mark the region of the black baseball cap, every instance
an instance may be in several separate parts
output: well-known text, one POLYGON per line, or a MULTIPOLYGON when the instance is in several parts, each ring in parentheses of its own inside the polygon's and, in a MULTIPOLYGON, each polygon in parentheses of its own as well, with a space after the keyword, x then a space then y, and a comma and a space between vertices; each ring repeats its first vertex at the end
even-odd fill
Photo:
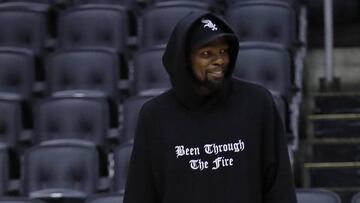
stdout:
POLYGON ((194 23, 191 34, 189 35, 190 41, 190 45, 191 49, 199 48, 200 47, 216 39, 223 37, 229 41, 233 41, 232 39, 236 38, 236 36, 231 31, 226 28, 220 20, 210 15, 201 18, 194 23))

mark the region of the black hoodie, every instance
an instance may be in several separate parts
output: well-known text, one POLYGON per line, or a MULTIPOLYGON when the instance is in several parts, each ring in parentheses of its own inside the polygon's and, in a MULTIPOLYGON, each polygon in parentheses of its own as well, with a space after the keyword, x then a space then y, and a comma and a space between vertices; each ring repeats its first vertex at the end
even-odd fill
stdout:
POLYGON ((169 41, 163 58, 163 62, 170 76, 173 88, 145 104, 140 112, 125 194, 124 203, 296 203, 293 181, 282 124, 270 93, 265 89, 256 85, 233 79, 231 76, 234 66, 238 49, 238 43, 236 39, 230 37, 230 61, 228 71, 225 76, 225 83, 223 87, 206 96, 199 95, 195 90, 197 83, 190 67, 189 44, 194 23, 205 17, 211 16, 216 22, 227 28, 226 32, 233 35, 233 32, 225 22, 209 13, 192 13, 178 23, 169 41))

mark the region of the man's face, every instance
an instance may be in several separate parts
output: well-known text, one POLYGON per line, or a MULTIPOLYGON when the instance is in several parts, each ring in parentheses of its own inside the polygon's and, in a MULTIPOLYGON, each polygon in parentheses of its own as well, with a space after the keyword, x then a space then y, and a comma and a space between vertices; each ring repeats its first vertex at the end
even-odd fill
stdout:
POLYGON ((191 61, 192 69, 196 77, 200 82, 209 83, 216 86, 220 85, 224 82, 225 73, 227 70, 229 62, 229 54, 228 52, 229 46, 224 38, 219 38, 199 48, 195 49, 191 51, 191 61))

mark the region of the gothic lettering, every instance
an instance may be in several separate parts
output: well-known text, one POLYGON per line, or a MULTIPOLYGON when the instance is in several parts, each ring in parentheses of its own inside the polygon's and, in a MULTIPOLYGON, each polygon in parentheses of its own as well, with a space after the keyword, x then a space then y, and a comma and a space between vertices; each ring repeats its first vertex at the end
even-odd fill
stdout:
POLYGON ((234 143, 222 144, 218 145, 214 143, 215 144, 205 144, 204 147, 205 153, 210 154, 214 154, 216 155, 223 152, 233 151, 234 152, 239 152, 244 150, 245 149, 245 145, 243 141, 241 140, 237 141, 239 142, 234 143))
POLYGON ((190 167, 194 170, 199 170, 201 171, 208 168, 208 163, 207 161, 203 161, 200 159, 196 159, 198 160, 191 160, 189 161, 190 165, 190 167))
POLYGON ((224 167, 233 166, 233 158, 228 158, 230 159, 222 157, 218 157, 213 161, 214 167, 213 165, 212 170, 215 170, 221 167, 224 167))
POLYGON ((175 146, 176 155, 177 159, 179 156, 185 156, 183 155, 190 156, 199 155, 200 153, 200 149, 196 147, 197 148, 186 148, 183 145, 179 146, 175 146))

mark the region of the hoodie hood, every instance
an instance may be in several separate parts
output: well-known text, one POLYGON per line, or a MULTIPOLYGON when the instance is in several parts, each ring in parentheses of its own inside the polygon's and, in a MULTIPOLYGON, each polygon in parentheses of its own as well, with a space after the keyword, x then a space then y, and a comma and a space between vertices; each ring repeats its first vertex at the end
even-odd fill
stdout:
POLYGON ((214 14, 205 12, 192 12, 181 20, 175 27, 169 40, 163 57, 163 63, 165 68, 169 75, 173 87, 172 90, 177 100, 188 109, 197 110, 207 109, 218 103, 228 95, 229 90, 231 87, 231 79, 234 68, 239 47, 239 42, 234 32, 224 20, 214 14), (197 89, 200 85, 193 73, 190 59, 191 49, 194 45, 197 47, 217 38, 219 37, 225 37, 229 44, 229 54, 230 60, 224 80, 224 84, 221 88, 217 89, 206 95, 202 95, 198 93, 197 89), (197 28, 196 27, 202 19, 211 19, 210 27, 212 23, 221 28, 216 34, 207 38, 198 38, 196 32, 197 28))

